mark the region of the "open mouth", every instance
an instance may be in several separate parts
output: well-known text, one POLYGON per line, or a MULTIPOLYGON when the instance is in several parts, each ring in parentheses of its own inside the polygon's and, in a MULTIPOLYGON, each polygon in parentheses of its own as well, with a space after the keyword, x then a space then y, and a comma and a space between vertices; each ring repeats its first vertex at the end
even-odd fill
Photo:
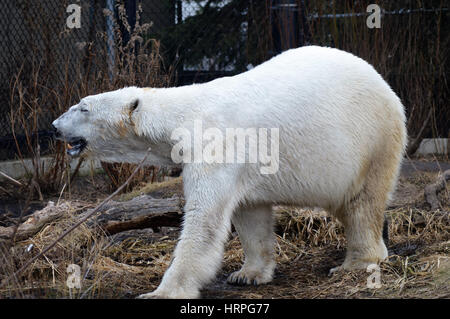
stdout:
POLYGON ((83 138, 74 138, 67 142, 67 154, 73 157, 79 156, 85 148, 87 145, 87 143, 85 139, 83 138))

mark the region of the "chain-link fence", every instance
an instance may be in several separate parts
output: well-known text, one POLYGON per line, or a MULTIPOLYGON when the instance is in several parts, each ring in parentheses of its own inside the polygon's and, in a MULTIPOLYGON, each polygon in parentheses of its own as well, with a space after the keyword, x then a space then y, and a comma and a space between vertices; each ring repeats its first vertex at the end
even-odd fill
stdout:
POLYGON ((126 85, 153 86, 178 85, 207 81, 218 77, 242 72, 289 48, 312 44, 324 45, 341 48, 354 53, 369 61, 385 77, 402 99, 407 109, 410 134, 415 135, 432 110, 432 120, 425 130, 427 135, 447 137, 450 114, 448 105, 449 43, 449 10, 442 1, 377 1, 381 11, 381 28, 369 28, 367 24, 367 8, 372 1, 279 0, 31 0, 17 0, 0 2, 0 39, 2 48, 0 54, 0 160, 26 154, 20 147, 35 137, 42 153, 47 147, 49 125, 52 119, 83 96, 126 85), (147 58, 158 56, 158 66, 152 64, 150 68, 140 68, 147 58), (147 44, 152 38, 159 41, 147 44))
POLYGON ((24 134, 24 123, 11 124, 15 120, 14 116, 23 116, 25 122, 36 121, 31 134, 40 138, 44 150, 47 146, 50 135, 48 131, 52 119, 55 115, 55 101, 62 98, 59 94, 62 83, 69 81, 76 81, 77 68, 83 67, 85 56, 80 44, 94 40, 96 32, 105 28, 102 10, 103 3, 95 1, 79 3, 83 13, 80 17, 82 28, 68 29, 67 24, 68 8, 71 1, 51 0, 45 1, 23 0, 15 1, 1 1, 0 6, 0 39, 1 43, 0 62, 0 159, 13 158, 17 153, 17 144, 26 144, 29 137, 24 134), (34 110, 26 96, 39 100, 42 107, 34 110), (24 114, 13 114, 19 107, 23 108, 24 114))

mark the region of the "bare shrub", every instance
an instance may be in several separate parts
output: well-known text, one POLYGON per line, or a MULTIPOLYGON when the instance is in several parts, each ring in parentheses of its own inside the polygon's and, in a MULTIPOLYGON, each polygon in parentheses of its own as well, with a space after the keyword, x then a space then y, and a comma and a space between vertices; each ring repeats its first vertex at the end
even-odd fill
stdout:
MULTIPOLYGON (((50 132, 47 140, 48 148, 41 155, 42 127, 49 127, 52 120, 58 116, 82 97, 116 89, 126 86, 161 87, 169 85, 172 77, 172 67, 165 68, 159 52, 160 46, 158 41, 148 38, 147 33, 152 24, 139 25, 139 8, 137 14, 137 23, 133 29, 129 26, 123 5, 118 5, 119 18, 118 22, 109 11, 104 10, 104 14, 113 21, 114 43, 113 54, 108 56, 108 38, 106 32, 98 32, 92 42, 77 43, 79 54, 83 55, 82 63, 74 68, 68 56, 62 69, 64 81, 54 83, 49 72, 43 72, 44 69, 61 68, 56 57, 47 59, 45 65, 40 64, 39 53, 35 53, 31 62, 25 61, 22 67, 11 81, 10 116, 13 135, 19 159, 23 162, 25 158, 31 157, 33 169, 27 172, 27 188, 41 199, 45 193, 59 192, 67 187, 72 180, 68 166, 69 160, 62 143, 52 141, 50 132), (124 41, 120 25, 125 26, 125 32, 129 32, 129 41, 124 41), (45 165, 42 159, 42 155, 51 155, 50 165, 45 165), (110 56, 114 56, 113 65, 107 63, 110 56), (52 60, 55 65, 48 65, 52 60)), ((128 164, 104 164, 113 188, 118 188, 136 166, 128 164)), ((142 181, 148 181, 155 172, 155 167, 145 168, 130 184, 130 188, 142 181)), ((71 29, 66 32, 61 38, 70 36, 71 29)))

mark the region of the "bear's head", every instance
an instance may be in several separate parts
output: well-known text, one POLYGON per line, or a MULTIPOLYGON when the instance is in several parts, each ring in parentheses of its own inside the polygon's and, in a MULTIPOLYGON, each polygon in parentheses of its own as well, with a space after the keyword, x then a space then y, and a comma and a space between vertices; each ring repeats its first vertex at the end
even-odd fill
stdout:
POLYGON ((73 157, 82 155, 97 158, 103 161, 112 162, 125 162, 136 163, 142 159, 151 144, 150 139, 136 131, 135 123, 140 122, 138 109, 141 108, 140 88, 130 87, 113 91, 85 97, 77 104, 71 107, 52 123, 56 138, 65 141, 67 145, 67 153, 73 157))

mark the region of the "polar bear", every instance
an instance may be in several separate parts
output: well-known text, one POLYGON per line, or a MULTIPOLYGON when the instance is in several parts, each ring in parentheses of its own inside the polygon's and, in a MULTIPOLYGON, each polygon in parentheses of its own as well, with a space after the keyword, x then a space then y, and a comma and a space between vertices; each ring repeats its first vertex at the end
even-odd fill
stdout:
MULTIPOLYGON (((275 266, 272 204, 281 204, 324 208, 343 223, 348 244, 344 263, 331 271, 363 268, 387 258, 387 250, 382 238, 384 208, 395 186, 407 139, 404 110, 401 101, 371 65, 352 54, 333 48, 310 46, 289 50, 242 74, 217 79, 207 83, 171 88, 144 88, 130 87, 86 97, 53 122, 58 137, 69 142, 68 152, 74 156, 82 154, 107 161, 136 163, 140 161, 151 146, 150 164, 173 164, 173 148, 180 141, 173 138, 173 131, 182 128, 194 133, 195 121, 202 121, 203 127, 223 132, 228 128, 274 128, 279 130, 278 140, 271 142, 278 153, 277 171, 267 174, 261 173, 262 162, 230 162, 183 161, 183 178, 186 203, 182 232, 170 265, 157 289, 140 298, 198 298, 202 287, 213 278, 222 261, 225 242, 233 224, 239 236, 245 256, 242 268, 229 276, 228 282, 238 284, 263 284, 272 281, 275 266)), ((183 144, 180 151, 190 153, 189 145, 183 144)))

